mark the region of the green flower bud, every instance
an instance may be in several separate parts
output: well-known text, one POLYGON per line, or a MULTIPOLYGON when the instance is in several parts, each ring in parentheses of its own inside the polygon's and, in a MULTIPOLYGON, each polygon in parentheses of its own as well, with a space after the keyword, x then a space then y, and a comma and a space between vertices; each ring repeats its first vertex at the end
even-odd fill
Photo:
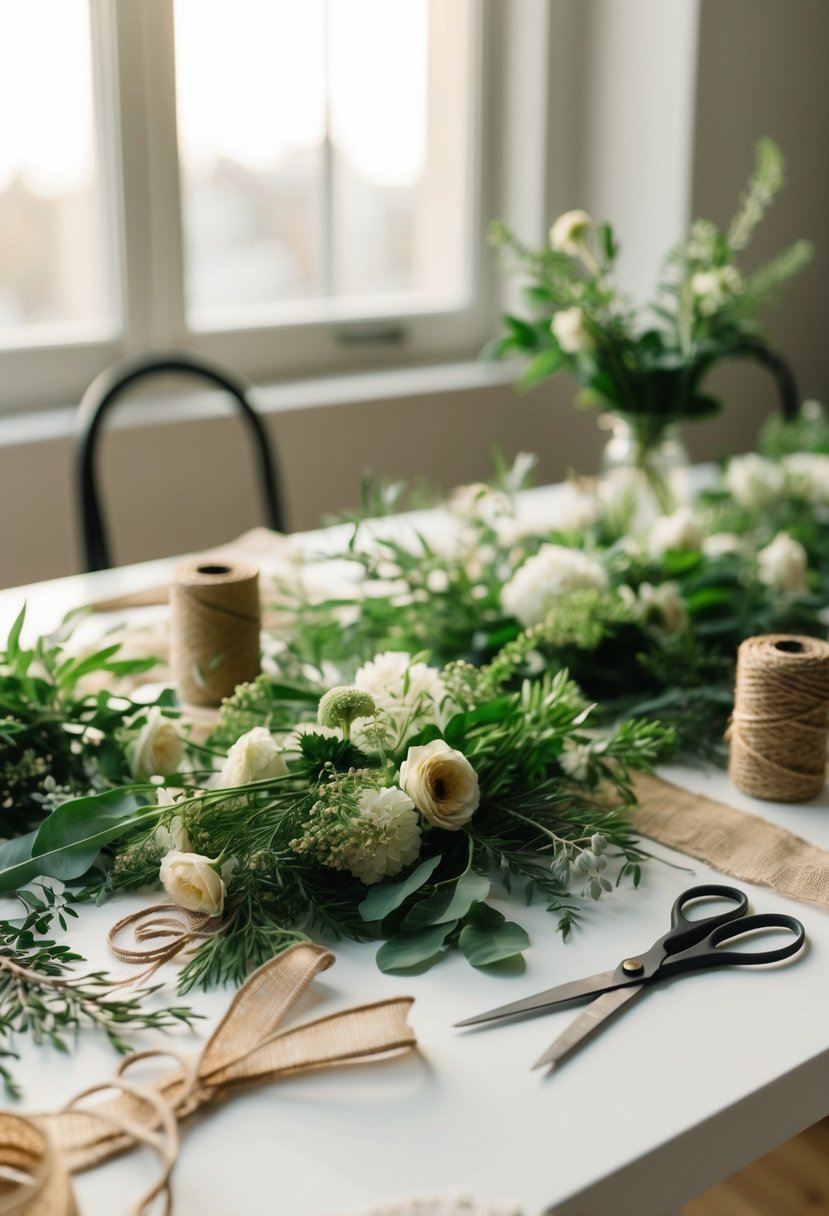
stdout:
POLYGON ((330 728, 341 727, 344 739, 349 739, 351 725, 355 718, 372 716, 376 710, 375 702, 370 694, 355 686, 337 686, 327 692, 319 702, 317 719, 320 725, 330 728))

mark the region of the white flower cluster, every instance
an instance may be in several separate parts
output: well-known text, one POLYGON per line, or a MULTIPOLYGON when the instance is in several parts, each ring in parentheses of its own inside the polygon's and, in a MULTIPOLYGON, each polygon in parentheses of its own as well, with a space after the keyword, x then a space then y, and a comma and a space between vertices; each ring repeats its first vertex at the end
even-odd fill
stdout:
MULTIPOLYGON (((388 651, 379 654, 359 668, 354 678, 354 685, 371 695, 378 711, 385 716, 395 734, 411 733, 412 728, 432 724, 442 725, 447 715, 447 690, 437 670, 420 661, 415 662, 409 653, 401 651, 388 651)), ((357 719, 354 725, 354 738, 359 743, 361 720, 357 719)))
POLYGON ((739 294, 743 289, 743 281, 737 269, 732 265, 725 266, 695 273, 691 276, 690 284, 697 308, 702 316, 711 316, 739 294))
POLYGON ((632 611, 638 620, 645 624, 654 625, 666 633, 673 634, 681 632, 687 622, 687 612, 677 585, 672 582, 666 582, 655 586, 644 581, 635 592, 629 585, 620 585, 619 592, 621 599, 632 611))
POLYGON ((702 528, 690 507, 681 507, 671 514, 662 516, 655 520, 651 528, 648 539, 648 551, 651 557, 659 557, 668 551, 698 550, 701 546, 703 537, 702 528))
POLYGON ((607 574, 600 562, 577 550, 558 545, 545 544, 520 567, 502 589, 501 602, 506 612, 515 617, 525 628, 540 623, 557 600, 570 591, 583 588, 606 589, 608 584, 607 574))
POLYGON ((759 578, 761 582, 782 591, 792 593, 801 593, 808 590, 807 571, 808 561, 806 551, 800 543, 786 533, 781 532, 776 535, 769 545, 758 552, 757 557, 759 578))
POLYGON ((778 463, 753 453, 733 458, 729 463, 725 476, 725 486, 736 502, 750 510, 758 510, 781 498, 786 493, 817 506, 829 506, 829 455, 807 452, 785 454, 778 463))

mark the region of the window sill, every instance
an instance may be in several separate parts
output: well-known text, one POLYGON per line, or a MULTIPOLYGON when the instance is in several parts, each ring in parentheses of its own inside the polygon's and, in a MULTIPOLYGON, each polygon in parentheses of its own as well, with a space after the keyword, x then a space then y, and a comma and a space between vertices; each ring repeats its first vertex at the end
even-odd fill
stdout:
MULTIPOLYGON (((414 398, 439 394, 475 392, 512 383, 516 377, 518 364, 507 362, 495 364, 470 361, 336 376, 254 386, 252 397, 260 412, 265 415, 324 407, 353 406, 373 401, 414 398)), ((113 414, 111 427, 128 429, 224 415, 228 410, 218 393, 200 391, 161 396, 154 394, 141 401, 129 403, 113 414)), ((74 432, 76 406, 0 416, 0 446, 9 447, 71 437, 74 432)))

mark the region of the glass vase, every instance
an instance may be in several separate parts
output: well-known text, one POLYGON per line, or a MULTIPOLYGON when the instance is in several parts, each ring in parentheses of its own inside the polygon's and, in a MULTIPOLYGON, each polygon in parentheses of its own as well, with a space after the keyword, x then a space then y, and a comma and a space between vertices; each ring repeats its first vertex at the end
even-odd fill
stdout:
POLYGON ((646 528, 660 516, 671 513, 691 500, 689 459, 675 424, 659 424, 647 419, 637 426, 618 416, 609 416, 611 435, 603 451, 600 482, 600 493, 605 509, 613 514, 622 530, 639 531, 646 528))

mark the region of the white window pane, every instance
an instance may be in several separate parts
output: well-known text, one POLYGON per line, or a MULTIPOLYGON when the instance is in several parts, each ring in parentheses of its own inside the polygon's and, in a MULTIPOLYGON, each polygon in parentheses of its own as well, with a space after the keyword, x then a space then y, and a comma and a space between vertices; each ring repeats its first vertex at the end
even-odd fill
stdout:
POLYGON ((240 325, 257 309, 266 313, 298 303, 335 298, 353 302, 371 296, 460 295, 465 287, 464 239, 468 202, 467 163, 470 17, 468 0, 193 0, 176 0, 176 72, 187 300, 191 320, 208 324, 212 314, 237 310, 240 325))
POLYGON ((112 266, 109 257, 94 111, 89 9, 86 0, 0 0, 0 341, 11 345, 22 338, 21 326, 100 323, 113 318, 112 266))

